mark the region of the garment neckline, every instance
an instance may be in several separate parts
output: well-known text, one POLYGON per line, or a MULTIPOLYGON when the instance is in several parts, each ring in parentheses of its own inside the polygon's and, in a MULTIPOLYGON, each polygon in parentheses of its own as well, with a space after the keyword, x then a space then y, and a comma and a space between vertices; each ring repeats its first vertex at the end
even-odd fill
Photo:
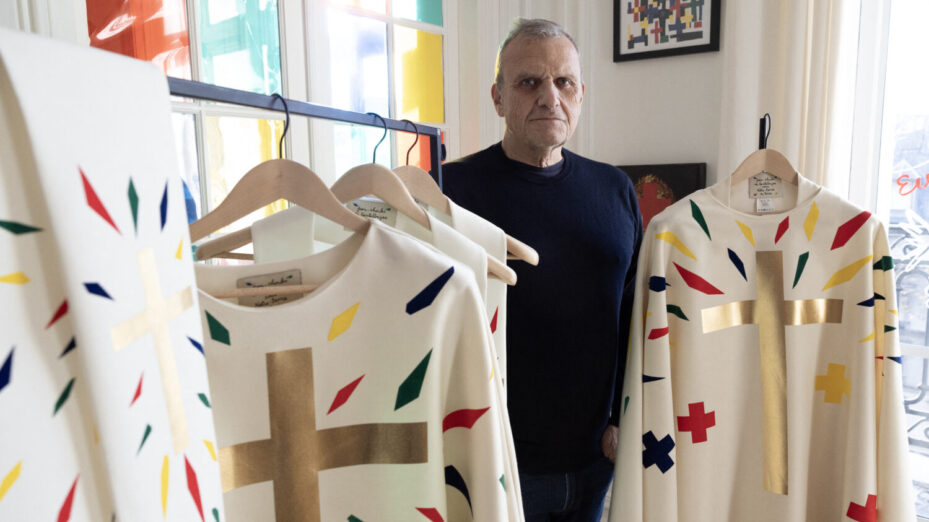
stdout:
MULTIPOLYGON (((338 263, 341 256, 350 256, 312 292, 298 299, 277 305, 265 307, 246 306, 224 299, 214 297, 201 287, 198 288, 199 298, 217 307, 241 313, 272 313, 309 306, 317 302, 325 302, 328 296, 355 278, 355 272, 365 267, 358 268, 367 258, 377 235, 385 232, 381 228, 387 226, 376 220, 369 220, 370 224, 365 234, 354 234, 340 243, 321 252, 297 259, 257 265, 223 266, 195 265, 196 279, 213 278, 220 280, 223 288, 228 288, 239 278, 305 268, 326 263, 338 263)), ((212 286, 208 281, 204 286, 212 286)))
POLYGON ((494 151, 503 161, 507 167, 505 170, 509 173, 529 182, 542 185, 556 183, 568 177, 572 169, 571 158, 572 153, 563 147, 562 150, 562 160, 557 164, 550 167, 538 167, 509 158, 504 151, 501 141, 494 145, 494 151), (560 165, 560 172, 553 174, 545 174, 545 170, 560 165))
POLYGON ((783 218, 794 212, 807 206, 821 194, 823 187, 798 174, 797 179, 797 196, 796 201, 792 207, 776 212, 760 214, 749 213, 733 208, 728 204, 730 193, 730 177, 726 177, 718 181, 712 186, 704 190, 712 202, 727 212, 743 219, 761 221, 777 218, 783 218))

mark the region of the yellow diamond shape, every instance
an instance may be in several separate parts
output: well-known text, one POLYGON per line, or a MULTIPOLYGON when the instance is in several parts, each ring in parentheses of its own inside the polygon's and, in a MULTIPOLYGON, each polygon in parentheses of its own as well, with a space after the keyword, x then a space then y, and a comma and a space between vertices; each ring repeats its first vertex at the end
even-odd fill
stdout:
POLYGON ((333 340, 349 329, 359 306, 360 301, 337 316, 333 319, 328 337, 329 342, 333 340))

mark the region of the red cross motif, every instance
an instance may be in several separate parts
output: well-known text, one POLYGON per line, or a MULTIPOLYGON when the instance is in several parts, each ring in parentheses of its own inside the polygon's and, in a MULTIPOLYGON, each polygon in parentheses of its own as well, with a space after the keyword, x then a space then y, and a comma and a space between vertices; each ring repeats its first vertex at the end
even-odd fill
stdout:
POLYGON ((658 21, 656 19, 653 29, 649 32, 655 35, 655 42, 657 45, 660 41, 660 36, 663 31, 662 30, 658 21))
POLYGON ((715 411, 705 413, 704 408, 704 402, 698 402, 688 404, 689 416, 678 416, 678 431, 683 432, 687 431, 691 432, 692 439, 692 443, 698 443, 707 441, 707 432, 708 428, 715 426, 715 411))
POLYGON ((877 516, 876 495, 871 495, 869 494, 865 505, 863 506, 850 501, 846 516, 858 522, 877 522, 877 516))
POLYGON ((641 187, 642 192, 642 196, 638 198, 639 205, 643 220, 643 230, 646 228, 652 217, 658 214, 673 203, 672 198, 658 198, 658 185, 654 183, 643 183, 641 187))

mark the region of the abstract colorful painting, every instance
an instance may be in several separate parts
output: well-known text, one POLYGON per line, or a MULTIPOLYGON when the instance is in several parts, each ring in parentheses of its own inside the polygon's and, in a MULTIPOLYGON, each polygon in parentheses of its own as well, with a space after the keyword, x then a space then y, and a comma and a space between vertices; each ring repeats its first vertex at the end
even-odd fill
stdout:
POLYGON ((613 61, 616 62, 719 50, 719 33, 721 0, 614 0, 614 24, 613 61))
POLYGON ((688 194, 705 187, 706 183, 706 163, 685 163, 683 164, 643 165, 617 166, 631 178, 637 197, 642 218, 643 231, 646 228, 652 217, 688 194))

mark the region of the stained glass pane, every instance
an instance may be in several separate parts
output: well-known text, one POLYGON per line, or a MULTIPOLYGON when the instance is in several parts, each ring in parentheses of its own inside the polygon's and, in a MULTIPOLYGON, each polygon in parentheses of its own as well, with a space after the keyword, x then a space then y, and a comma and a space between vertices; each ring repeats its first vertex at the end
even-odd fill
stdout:
POLYGON ((386 0, 329 0, 329 4, 341 6, 353 7, 379 14, 387 14, 386 0))
POLYGON ((393 8, 393 16, 423 22, 439 26, 443 26, 442 0, 393 0, 392 4, 393 8))
POLYGON ((155 63, 161 67, 167 75, 187 79, 191 79, 191 72, 185 0, 86 0, 88 31, 91 46, 155 63))
POLYGON ((406 118, 415 121, 444 123, 444 94, 442 48, 443 44, 442 36, 405 27, 394 26, 394 61, 397 72, 394 81, 397 94, 397 105, 398 119, 406 118))
POLYGON ((174 113, 172 115, 176 152, 180 175, 186 186, 185 201, 188 205, 188 209, 193 205, 193 217, 188 210, 188 221, 195 220, 202 215, 200 183, 197 154, 195 120, 193 114, 174 113))
POLYGON ((199 62, 203 82, 264 94, 281 93, 281 66, 278 9, 278 0, 200 0, 199 34, 202 57, 199 62))
POLYGON ((416 166, 428 171, 431 167, 430 150, 430 142, 428 136, 420 136, 418 142, 414 133, 396 132, 395 137, 397 145, 397 152, 396 165, 408 165, 416 166), (409 160, 407 163, 407 156, 409 160))
POLYGON ((384 116, 388 116, 389 106, 388 101, 389 91, 386 28, 386 23, 349 14, 337 9, 329 9, 328 16, 330 58, 331 98, 327 104, 343 109, 361 112, 375 112, 384 116))
MULTIPOLYGON (((278 142, 283 132, 284 122, 280 120, 270 120, 236 117, 216 117, 206 116, 204 120, 204 131, 209 187, 209 210, 213 210, 219 205, 245 173, 260 163, 278 156, 278 142)), ((284 200, 280 200, 252 213, 235 224, 222 231, 224 233, 239 229, 284 208, 286 204, 284 200)))

